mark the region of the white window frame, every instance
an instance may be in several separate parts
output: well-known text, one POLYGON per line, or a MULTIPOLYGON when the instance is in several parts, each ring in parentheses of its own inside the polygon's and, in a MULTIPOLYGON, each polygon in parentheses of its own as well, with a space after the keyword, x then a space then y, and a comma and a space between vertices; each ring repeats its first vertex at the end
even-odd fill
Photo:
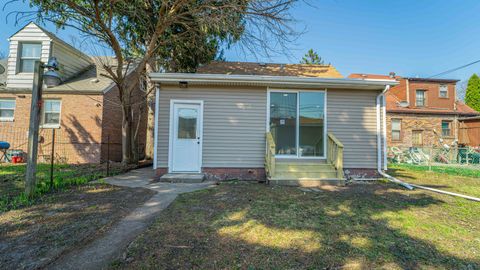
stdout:
MULTIPOLYGON (((43 102, 41 114, 41 128, 60 128, 61 124, 62 106, 62 100, 60 99, 44 99, 43 102), (57 124, 45 124, 45 112, 46 114, 44 103, 45 105, 46 101, 58 101, 60 104, 58 114, 59 112, 59 123, 57 124)), ((57 113, 55 112, 51 111, 54 113, 57 113)))
POLYGON ((401 141, 402 141, 402 119, 398 118, 392 118, 391 121, 391 140, 396 142, 401 141), (394 129, 393 123, 394 121, 398 121, 399 123, 399 129, 394 129), (398 132, 399 134, 399 135, 398 139, 394 139, 394 135, 393 137, 394 132, 398 132))
POLYGON ((34 72, 26 72, 22 71, 22 60, 36 60, 40 61, 42 56, 42 46, 43 46, 41 42, 32 42, 26 41, 24 42, 19 42, 17 52, 18 50, 18 56, 17 67, 18 65, 17 73, 24 74, 31 74, 34 72), (31 44, 40 45, 40 55, 37 57, 24 57, 22 56, 23 52, 23 45, 26 44, 31 44))
POLYGON ((12 122, 14 121, 16 106, 16 99, 14 98, 0 98, 0 101, 13 101, 14 105, 13 110, 13 116, 11 117, 0 117, 0 122, 12 122))
POLYGON ((416 89, 415 92, 415 106, 420 108, 427 107, 427 90, 423 89, 416 89), (418 102, 417 93, 419 92, 423 92, 424 96, 423 94, 423 104, 422 106, 418 106, 418 102))
POLYGON ((442 84, 440 85, 439 86, 439 98, 443 98, 448 99, 449 97, 448 89, 448 85, 446 84, 442 84), (446 96, 443 97, 442 94, 442 90, 443 86, 446 93, 446 96))
POLYGON ((274 92, 283 93, 297 93, 297 108, 296 131, 296 155, 275 155, 275 158, 286 159, 312 159, 323 160, 327 158, 328 146, 327 142, 328 140, 327 123, 327 89, 321 90, 311 90, 303 89, 299 90, 291 89, 275 89, 267 88, 267 105, 266 112, 267 110, 266 125, 266 131, 270 133, 270 93, 276 93, 274 92), (300 120, 298 116, 300 107, 300 98, 299 94, 302 92, 320 92, 324 93, 324 129, 323 133, 324 139, 324 151, 323 156, 318 156, 314 157, 308 156, 309 157, 300 156, 299 149, 299 122, 300 120))

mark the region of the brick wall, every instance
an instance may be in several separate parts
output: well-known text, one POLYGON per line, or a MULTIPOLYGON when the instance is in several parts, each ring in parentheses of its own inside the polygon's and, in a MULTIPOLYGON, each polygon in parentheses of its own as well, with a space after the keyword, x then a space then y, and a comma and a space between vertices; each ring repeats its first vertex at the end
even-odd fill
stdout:
MULTIPOLYGON (((43 94, 43 99, 61 99, 61 124, 60 128, 56 130, 56 147, 59 154, 66 156, 68 163, 95 163, 100 162, 101 142, 102 109, 103 99, 102 95, 95 94, 91 95, 71 94, 50 94, 43 94)), ((14 98, 16 101, 16 105, 13 122, 0 122, 0 140, 11 141, 15 141, 14 148, 26 151, 26 145, 29 123, 31 100, 31 94, 22 94, 0 93, 0 98, 14 98)), ((51 130, 42 130, 41 133, 39 154, 48 155, 50 152, 51 130)))
MULTIPOLYGON (((115 87, 107 92, 104 96, 102 119, 103 119, 102 126, 103 131, 102 136, 103 145, 102 146, 102 160, 107 160, 107 139, 110 143, 109 159, 115 161, 122 161, 122 122, 123 118, 122 109, 120 105, 119 94, 118 88, 115 87)), ((136 130, 138 124, 138 131, 137 140, 140 159, 144 158, 145 151, 147 115, 146 108, 146 102, 143 102, 145 93, 139 88, 135 88, 132 101, 134 113, 133 129, 136 130)))
POLYGON ((439 138, 434 132, 434 129, 441 137, 442 131, 442 125, 441 127, 442 120, 452 121, 451 127, 452 131, 451 132, 452 136, 448 137, 443 137, 444 141, 443 144, 450 144, 454 142, 457 132, 457 125, 455 121, 455 117, 450 115, 403 114, 389 112, 387 115, 387 140, 388 146, 392 146, 409 147, 413 146, 412 139, 412 132, 415 130, 421 130, 423 135, 423 146, 429 146, 433 145, 436 146, 440 145, 439 138), (397 141, 392 139, 392 134, 391 130, 392 126, 392 119, 401 119, 401 138, 397 141))
MULTIPOLYGON (((440 98, 439 93, 441 83, 435 82, 409 81, 409 96, 410 104, 409 108, 416 108, 416 90, 426 90, 426 106, 421 108, 430 109, 441 109, 454 110, 455 98, 456 98, 455 91, 455 83, 450 83, 446 84, 448 87, 448 98, 440 98)), ((407 85, 405 79, 400 79, 398 85, 391 88, 390 93, 394 94, 398 99, 400 101, 407 101, 407 85)))

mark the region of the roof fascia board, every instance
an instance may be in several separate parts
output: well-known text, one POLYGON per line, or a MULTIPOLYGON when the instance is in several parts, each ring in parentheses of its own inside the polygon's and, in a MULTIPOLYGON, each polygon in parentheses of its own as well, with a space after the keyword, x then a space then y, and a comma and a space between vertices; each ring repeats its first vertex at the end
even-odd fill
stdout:
POLYGON ((150 76, 153 82, 168 83, 175 83, 181 81, 185 81, 193 83, 240 84, 253 84, 275 86, 275 85, 284 86, 308 86, 315 87, 317 86, 326 87, 324 86, 341 88, 342 87, 364 89, 383 89, 385 85, 397 85, 398 82, 390 80, 386 80, 370 81, 359 79, 329 78, 307 77, 279 76, 242 75, 205 74, 185 73, 151 73, 150 76))

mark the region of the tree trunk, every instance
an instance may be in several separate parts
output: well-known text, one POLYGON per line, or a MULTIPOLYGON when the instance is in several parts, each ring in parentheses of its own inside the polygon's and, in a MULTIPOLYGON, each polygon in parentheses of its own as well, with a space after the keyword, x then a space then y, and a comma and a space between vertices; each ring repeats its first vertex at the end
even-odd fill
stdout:
POLYGON ((129 104, 129 100, 127 101, 124 100, 124 104, 122 104, 122 112, 123 116, 122 125, 122 162, 124 165, 133 163, 132 162, 132 146, 131 141, 132 143, 132 127, 131 112, 131 108, 129 104))
POLYGON ((147 127, 146 134, 145 155, 145 159, 149 160, 153 159, 154 147, 154 137, 155 115, 155 84, 151 80, 151 78, 147 75, 150 73, 156 71, 153 61, 146 62, 146 68, 147 74, 146 78, 147 92, 148 94, 146 99, 147 111, 147 127))

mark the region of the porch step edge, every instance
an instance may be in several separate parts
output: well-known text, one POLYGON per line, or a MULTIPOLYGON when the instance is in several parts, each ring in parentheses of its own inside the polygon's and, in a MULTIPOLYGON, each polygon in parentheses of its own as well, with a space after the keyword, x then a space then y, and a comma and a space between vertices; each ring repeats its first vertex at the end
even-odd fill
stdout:
POLYGON ((204 181, 206 176, 202 173, 168 173, 160 177, 160 182, 179 183, 200 183, 204 181))
POLYGON ((326 179, 305 179, 305 178, 293 180, 294 179, 277 179, 273 178, 275 179, 270 179, 270 183, 276 185, 291 186, 312 187, 326 186, 327 185, 341 186, 345 185, 345 180, 343 179, 334 178, 326 179))

